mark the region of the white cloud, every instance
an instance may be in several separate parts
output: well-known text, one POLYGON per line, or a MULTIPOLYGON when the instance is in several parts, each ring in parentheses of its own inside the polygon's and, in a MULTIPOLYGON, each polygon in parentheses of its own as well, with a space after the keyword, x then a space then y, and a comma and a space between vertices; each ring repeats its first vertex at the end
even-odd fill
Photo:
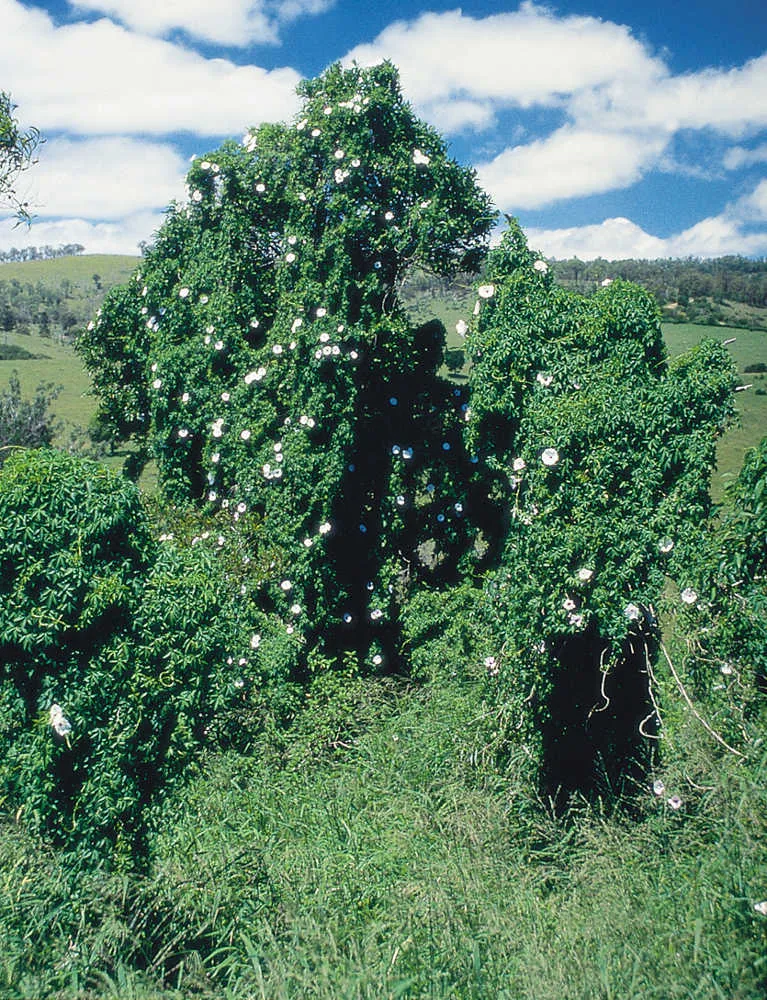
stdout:
POLYGON ((406 96, 428 114, 429 108, 456 99, 489 99, 504 106, 562 105, 571 94, 587 89, 603 87, 617 79, 647 82, 663 76, 666 68, 632 37, 628 28, 594 18, 579 16, 558 17, 547 9, 524 2, 518 11, 481 18, 468 17, 458 10, 441 14, 427 13, 410 22, 400 21, 388 26, 372 43, 354 48, 343 61, 370 65, 388 57, 399 67, 406 96))
POLYGON ((39 9, 25 7, 14 0, 0 0, 0 64, 3 68, 2 86, 11 92, 23 111, 24 119, 44 130, 60 130, 83 134, 113 134, 130 133, 161 134, 184 131, 200 135, 240 134, 246 126, 288 118, 299 108, 294 90, 301 76, 289 67, 268 71, 256 66, 238 66, 227 60, 205 58, 187 48, 166 41, 134 34, 104 18, 91 24, 81 22, 58 27, 39 9))
POLYGON ((25 184, 18 191, 30 204, 34 213, 47 218, 69 216, 100 220, 120 218, 150 209, 164 208, 173 198, 184 198, 184 178, 188 165, 174 149, 167 145, 135 139, 110 137, 84 140, 52 139, 42 149, 38 163, 23 176, 25 184))
POLYGON ((760 163, 767 162, 767 144, 763 144, 753 149, 749 149, 744 147, 733 147, 724 154, 723 161, 724 168, 728 170, 734 170, 760 163))
POLYGON ((697 256, 713 257, 731 254, 767 255, 767 231, 752 231, 750 223, 767 219, 767 180, 763 180, 749 194, 729 204, 721 214, 703 219, 691 227, 665 238, 653 236, 627 218, 609 218, 599 224, 557 229, 530 228, 526 230, 530 245, 548 256, 562 259, 575 256, 585 260, 601 257, 608 259, 675 257, 697 256))
POLYGON ((666 141, 663 137, 584 130, 568 125, 561 128, 546 138, 505 150, 491 161, 477 166, 479 182, 491 195, 500 209, 510 212, 526 208, 537 208, 565 198, 579 197, 627 186, 640 178, 643 172, 656 164, 663 151, 666 141))
POLYGON ((659 129, 669 134, 684 129, 712 129, 728 135, 738 136, 767 125, 767 104, 764 99, 767 88, 767 55, 748 61, 744 66, 728 70, 708 69, 679 76, 661 76, 654 80, 629 81, 619 76, 606 87, 599 90, 584 90, 574 96, 570 106, 572 114, 581 122, 598 121, 605 127, 616 128, 659 129))
POLYGON ((751 193, 743 196, 734 203, 730 210, 729 214, 743 223, 757 223, 767 221, 767 178, 760 181, 751 193))
POLYGON ((153 235, 163 222, 164 215, 155 213, 139 213, 114 222, 102 222, 96 223, 80 218, 69 218, 52 221, 34 222, 29 230, 24 227, 14 228, 11 220, 0 221, 0 249, 6 250, 12 247, 39 246, 49 245, 56 246, 72 243, 79 243, 85 247, 87 253, 129 254, 137 256, 139 241, 150 241, 153 235))
POLYGON ((294 20, 305 14, 317 14, 331 7, 335 0, 291 0, 284 2, 273 0, 219 0, 215 4, 205 0, 105 0, 70 0, 70 5, 78 10, 100 12, 121 22, 130 28, 145 34, 163 36, 177 29, 195 38, 230 46, 246 46, 254 42, 277 43, 280 24, 294 20))

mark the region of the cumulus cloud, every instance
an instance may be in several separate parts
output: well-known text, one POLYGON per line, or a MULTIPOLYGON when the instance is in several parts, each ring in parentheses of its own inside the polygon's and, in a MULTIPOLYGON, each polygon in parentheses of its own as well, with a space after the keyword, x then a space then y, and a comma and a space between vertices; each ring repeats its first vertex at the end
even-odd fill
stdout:
POLYGON ((83 140, 56 138, 49 141, 35 168, 23 175, 24 187, 20 192, 36 214, 48 217, 72 216, 87 219, 115 219, 166 206, 170 201, 184 197, 184 177, 188 165, 172 146, 130 138, 109 137, 83 140))
POLYGON ((728 170, 735 170, 761 163, 767 162, 767 143, 751 149, 740 146, 733 147, 726 152, 723 158, 723 166, 728 170))
POLYGON ((216 4, 205 0, 98 0, 70 0, 70 6, 78 10, 99 12, 117 20, 134 30, 145 34, 162 36, 179 29, 192 37, 227 46, 246 46, 254 42, 277 43, 281 24, 307 14, 318 14, 332 6, 334 0, 249 0, 217 0, 216 4))
POLYGON ((427 13, 410 22, 400 21, 388 26, 372 43, 355 47, 343 61, 368 66, 388 57, 399 67, 405 94, 428 116, 439 114, 444 105, 455 100, 489 100, 504 106, 563 105, 569 96, 584 89, 600 88, 617 79, 648 82, 665 74, 664 64, 650 55, 625 27, 586 16, 558 17, 546 8, 523 3, 518 11, 474 19, 458 10, 441 14, 427 13))
MULTIPOLYGON (((665 61, 623 26, 591 16, 567 15, 527 2, 516 11, 474 18, 458 10, 440 14, 426 13, 414 19, 392 23, 369 44, 354 47, 344 61, 368 65, 389 57, 400 69, 404 92, 424 116, 451 134, 492 127, 502 109, 557 109, 565 125, 525 146, 510 146, 477 170, 502 210, 542 207, 564 198, 595 194, 632 185, 650 168, 700 177, 700 167, 669 155, 672 138, 682 130, 711 130, 733 137, 752 135, 767 124, 767 55, 730 69, 711 68, 674 76, 665 61)), ((750 161, 731 152, 730 169, 750 161)))
POLYGON ((479 180, 501 209, 508 212, 541 207, 562 199, 588 195, 626 186, 638 180, 646 169, 656 165, 665 147, 666 140, 656 135, 639 135, 628 133, 583 130, 568 124, 546 138, 507 149, 492 160, 477 166, 479 180))
POLYGON ((622 217, 606 219, 598 224, 558 229, 528 228, 527 234, 531 246, 542 251, 545 255, 561 259, 575 256, 585 260, 601 257, 608 259, 676 257, 696 256, 711 257, 732 254, 767 255, 767 231, 751 229, 752 223, 767 220, 767 180, 763 180, 748 194, 727 205, 721 214, 703 219, 691 227, 665 238, 653 236, 628 219, 622 217))
POLYGON ((119 220, 107 222, 95 222, 80 218, 68 218, 50 221, 35 221, 30 230, 15 228, 11 219, 0 220, 0 249, 6 250, 11 248, 32 245, 42 246, 47 245, 56 246, 72 243, 78 243, 84 246, 89 254, 100 253, 138 255, 140 242, 150 240, 163 221, 163 215, 158 213, 139 213, 119 220))
POLYGON ((581 122, 598 120, 605 127, 617 128, 658 129, 670 134, 683 129, 712 129, 727 135, 740 136, 767 125, 767 106, 763 97, 767 89, 767 55, 748 61, 744 66, 726 70, 708 68, 698 72, 676 76, 664 75, 636 87, 619 75, 602 89, 584 89, 573 96, 570 106, 572 114, 581 122))
POLYGON ((3 67, 3 87, 12 92, 25 117, 44 131, 60 130, 84 135, 138 133, 157 135, 184 131, 200 135, 239 134, 245 126, 289 118, 299 107, 294 91, 301 75, 289 67, 268 71, 254 65, 240 66, 224 59, 208 59, 181 45, 133 33, 105 18, 93 23, 80 22, 57 27, 44 11, 25 7, 14 0, 0 0, 0 63, 3 67), (29 53, 41 53, 39 58, 31 59, 29 53))

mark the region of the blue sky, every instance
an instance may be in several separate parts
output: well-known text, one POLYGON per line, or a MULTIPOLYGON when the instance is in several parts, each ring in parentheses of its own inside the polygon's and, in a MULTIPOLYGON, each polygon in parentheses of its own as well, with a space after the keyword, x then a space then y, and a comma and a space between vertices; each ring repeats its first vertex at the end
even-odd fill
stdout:
POLYGON ((444 133, 457 160, 474 166, 499 209, 519 217, 534 246, 550 256, 713 256, 729 253, 767 256, 767 5, 761 0, 678 0, 674 3, 573 0, 551 5, 473 0, 465 3, 338 0, 62 0, 48 3, 0 0, 0 88, 10 91, 24 122, 40 126, 47 138, 36 167, 24 175, 23 192, 33 201, 37 217, 30 232, 11 229, 11 219, 0 220, 0 246, 79 242, 90 252, 136 252, 137 241, 151 239, 170 199, 183 199, 187 161, 262 121, 288 119, 296 113, 295 84, 337 60, 370 63, 389 57, 400 67, 404 91, 419 113, 444 133))

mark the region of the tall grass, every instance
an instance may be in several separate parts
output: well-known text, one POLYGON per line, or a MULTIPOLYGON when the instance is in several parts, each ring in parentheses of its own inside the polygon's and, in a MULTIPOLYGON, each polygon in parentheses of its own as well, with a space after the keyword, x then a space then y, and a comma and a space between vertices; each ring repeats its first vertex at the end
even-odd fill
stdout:
POLYGON ((485 707, 481 685, 398 693, 396 703, 373 684, 355 710, 369 725, 356 735, 323 748, 308 727, 282 742, 264 741, 247 757, 217 757, 178 796, 162 819, 153 869, 147 876, 66 876, 53 858, 33 849, 18 830, 5 829, 2 839, 4 957, 0 962, 0 996, 298 998, 557 998, 759 998, 767 986, 767 921, 752 906, 767 895, 765 824, 767 762, 763 746, 745 766, 723 758, 691 728, 685 763, 663 777, 684 799, 677 812, 646 788, 638 789, 631 813, 578 802, 560 819, 518 778, 525 768, 509 754, 502 735, 510 722, 485 707))

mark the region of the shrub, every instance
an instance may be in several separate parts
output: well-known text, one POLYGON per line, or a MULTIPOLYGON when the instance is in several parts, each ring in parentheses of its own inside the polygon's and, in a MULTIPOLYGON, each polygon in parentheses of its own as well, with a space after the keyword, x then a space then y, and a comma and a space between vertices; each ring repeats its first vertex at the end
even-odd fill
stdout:
POLYGON ((58 427, 49 414, 49 407, 60 391, 51 384, 39 385, 32 400, 23 400, 18 374, 14 371, 9 378, 8 388, 0 394, 0 466, 14 448, 33 448, 50 444, 58 427))
POLYGON ((182 775, 218 718, 256 692, 268 671, 259 672, 248 638, 257 619, 228 584, 218 564, 217 546, 197 545, 181 550, 167 542, 158 548, 136 487, 100 466, 59 453, 39 451, 12 456, 0 472, 0 568, 0 787, 32 825, 86 860, 100 855, 125 864, 143 852, 150 807, 172 781, 182 775))

